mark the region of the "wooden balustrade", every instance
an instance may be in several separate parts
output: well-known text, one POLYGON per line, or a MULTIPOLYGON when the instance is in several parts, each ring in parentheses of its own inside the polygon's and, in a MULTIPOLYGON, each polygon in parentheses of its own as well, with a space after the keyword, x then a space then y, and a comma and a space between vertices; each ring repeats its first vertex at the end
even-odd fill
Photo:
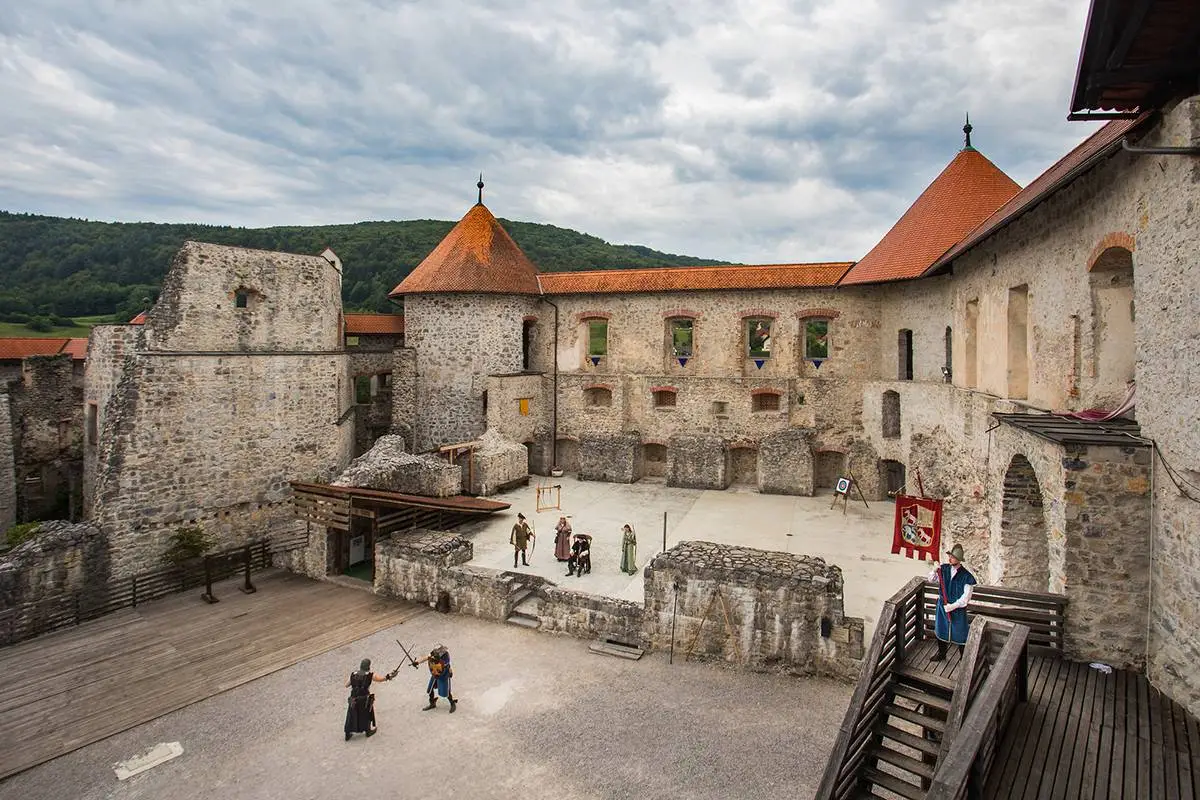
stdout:
MULTIPOLYGON (((1036 655, 1061 657, 1064 646, 1064 629, 1067 601, 1064 595, 1023 591, 985 585, 978 585, 973 588, 971 601, 967 609, 969 619, 984 618, 995 619, 1022 624, 1029 628, 1029 651, 1036 655)), ((932 631, 938 592, 938 584, 930 583, 926 584, 924 617, 927 630, 932 631)))

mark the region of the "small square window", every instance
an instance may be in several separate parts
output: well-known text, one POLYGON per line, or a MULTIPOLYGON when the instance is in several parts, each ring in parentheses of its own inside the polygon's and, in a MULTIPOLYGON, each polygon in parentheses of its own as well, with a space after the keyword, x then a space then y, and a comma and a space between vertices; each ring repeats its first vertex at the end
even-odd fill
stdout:
POLYGON ((719 417, 728 416, 728 401, 713 401, 712 406, 712 413, 719 417))
POLYGON ((346 336, 345 343, 347 347, 355 347, 359 346, 359 336, 346 336))
POLYGON ((752 396, 752 410, 755 412, 774 412, 779 411, 780 405, 780 395, 775 393, 761 393, 752 396))
POLYGON ((825 319, 810 319, 805 321, 804 358, 810 360, 826 360, 829 356, 829 350, 828 331, 829 321, 825 319))
POLYGON ((585 405, 589 407, 610 407, 612 404, 612 393, 610 389, 605 387, 590 387, 585 390, 585 405))
POLYGON ((379 384, 382 389, 389 390, 392 388, 392 373, 387 372, 385 373, 380 373, 378 377, 379 379, 379 384))
POLYGON ((607 335, 608 321, 603 319, 593 319, 588 322, 588 357, 597 357, 607 355, 607 335))
POLYGON ((530 398, 520 398, 518 401, 518 411, 521 416, 529 416, 530 412, 530 398))
POLYGON ((676 392, 672 390, 663 389, 665 390, 658 390, 653 392, 653 403, 656 408, 670 407, 672 408, 676 406, 676 392))
POLYGON ((240 309, 248 308, 249 302, 249 296, 247 292, 241 291, 235 292, 235 306, 240 309))

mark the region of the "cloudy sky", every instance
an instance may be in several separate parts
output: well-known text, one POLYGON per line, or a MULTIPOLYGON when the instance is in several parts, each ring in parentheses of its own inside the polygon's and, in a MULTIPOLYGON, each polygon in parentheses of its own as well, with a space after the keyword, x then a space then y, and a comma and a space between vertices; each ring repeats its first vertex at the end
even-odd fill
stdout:
POLYGON ((0 4, 0 101, 8 121, 0 130, 0 209, 105 220, 195 222, 256 226, 424 218, 457 219, 474 203, 477 172, 485 173, 485 201, 497 216, 575 228, 616 242, 744 263, 860 259, 961 147, 963 112, 971 113, 973 144, 1023 186, 1097 127, 1065 121, 1088 0, 596 0, 410 0, 39 0, 0 4))

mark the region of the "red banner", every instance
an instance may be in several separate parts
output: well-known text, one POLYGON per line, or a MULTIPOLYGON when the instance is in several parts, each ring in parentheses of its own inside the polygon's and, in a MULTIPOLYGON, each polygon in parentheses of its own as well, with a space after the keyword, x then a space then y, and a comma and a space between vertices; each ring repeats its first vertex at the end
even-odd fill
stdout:
POLYGON ((904 548, 906 557, 937 561, 940 553, 940 543, 942 500, 896 495, 895 502, 894 536, 891 552, 896 555, 904 548))

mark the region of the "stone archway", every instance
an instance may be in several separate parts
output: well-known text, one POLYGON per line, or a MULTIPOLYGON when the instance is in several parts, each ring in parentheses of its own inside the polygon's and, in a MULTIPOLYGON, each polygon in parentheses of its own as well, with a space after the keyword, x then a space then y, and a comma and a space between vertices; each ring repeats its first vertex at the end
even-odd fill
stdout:
POLYGON ((1000 543, 1001 585, 1007 588, 1041 592, 1049 591, 1049 553, 1047 529, 1044 515, 1042 490, 1032 465, 1024 455, 1018 454, 1012 458, 1004 477, 1000 529, 1000 543))

